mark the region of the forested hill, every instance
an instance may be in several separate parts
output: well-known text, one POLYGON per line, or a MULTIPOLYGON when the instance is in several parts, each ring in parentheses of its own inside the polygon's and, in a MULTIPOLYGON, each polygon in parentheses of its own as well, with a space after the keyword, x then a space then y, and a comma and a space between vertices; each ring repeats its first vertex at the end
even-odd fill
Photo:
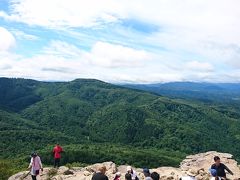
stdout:
MULTIPOLYGON (((47 145, 52 145, 57 142, 61 143, 76 153, 79 149, 78 144, 89 146, 96 152, 99 146, 103 149, 108 149, 108 159, 103 160, 110 160, 118 154, 119 161, 124 160, 122 163, 130 161, 122 156, 126 152, 136 153, 141 150, 149 154, 150 161, 145 161, 139 165, 154 163, 159 149, 165 152, 164 156, 167 157, 167 152, 192 153, 211 150, 215 150, 223 152, 230 152, 240 159, 240 116, 232 116, 228 111, 220 111, 213 107, 194 103, 190 101, 181 101, 172 99, 142 91, 125 88, 103 82, 97 80, 83 79, 79 79, 69 82, 41 82, 32 80, 0 78, 0 83, 0 142, 0 158, 10 158, 15 153, 21 154, 26 154, 30 152, 34 149, 40 150, 45 149, 47 145), (121 151, 110 151, 115 148, 121 151)), ((85 153, 86 157, 85 162, 94 161, 94 155, 90 161, 85 153)), ((71 161, 80 160, 73 156, 71 161)), ((135 156, 140 158, 143 162, 142 156, 135 156)))

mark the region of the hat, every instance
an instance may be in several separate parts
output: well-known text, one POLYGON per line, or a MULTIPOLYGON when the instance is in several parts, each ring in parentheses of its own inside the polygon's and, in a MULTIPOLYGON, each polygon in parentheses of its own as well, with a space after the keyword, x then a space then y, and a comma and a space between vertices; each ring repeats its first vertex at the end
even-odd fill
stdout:
POLYGON ((209 169, 210 174, 214 177, 218 176, 217 175, 217 173, 216 169, 209 169))
POLYGON ((117 171, 116 176, 120 176, 119 177, 122 175, 120 174, 122 173, 118 172, 117 171))
POLYGON ((148 168, 144 168, 143 171, 143 173, 150 174, 150 172, 148 168))
POLYGON ((127 166, 127 171, 131 171, 132 169, 132 167, 131 166, 127 166))
POLYGON ((186 174, 190 176, 195 177, 197 175, 196 171, 192 170, 194 169, 189 169, 186 174))

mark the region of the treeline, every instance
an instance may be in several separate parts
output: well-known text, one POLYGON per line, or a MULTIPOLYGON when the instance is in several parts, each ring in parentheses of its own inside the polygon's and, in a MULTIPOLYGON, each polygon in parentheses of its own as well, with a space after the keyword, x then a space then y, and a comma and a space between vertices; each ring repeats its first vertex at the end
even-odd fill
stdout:
MULTIPOLYGON (((90 144, 67 145, 63 145, 64 151, 62 154, 61 164, 69 166, 84 166, 100 162, 112 161, 119 165, 125 164, 129 164, 138 167, 145 167, 154 168, 162 166, 170 166, 177 167, 186 154, 180 152, 160 150, 159 149, 151 148, 146 149, 132 146, 121 145, 107 144, 94 144, 90 143, 90 144)), ((23 153, 15 152, 14 156, 10 157, 10 156, 6 159, 0 159, 0 180, 4 180, 15 173, 26 170, 30 161, 30 156, 31 152, 30 151, 23 153)), ((41 158, 43 163, 45 167, 53 165, 53 158, 52 149, 54 145, 50 145, 42 149, 36 150, 41 158)))
MULTIPOLYGON (((62 157, 61 162, 64 164, 78 162, 86 164, 91 164, 99 162, 113 161, 117 164, 121 165, 122 164, 129 164, 133 165, 137 167, 148 167, 152 168, 162 166, 172 166, 177 167, 182 159, 186 156, 184 153, 172 151, 168 151, 151 148, 145 149, 140 149, 139 147, 109 144, 84 144, 80 145, 69 145, 63 146, 65 152, 62 153, 62 157)), ((53 162, 52 147, 42 150, 39 152, 41 156, 44 163, 50 165, 52 165, 53 162)))

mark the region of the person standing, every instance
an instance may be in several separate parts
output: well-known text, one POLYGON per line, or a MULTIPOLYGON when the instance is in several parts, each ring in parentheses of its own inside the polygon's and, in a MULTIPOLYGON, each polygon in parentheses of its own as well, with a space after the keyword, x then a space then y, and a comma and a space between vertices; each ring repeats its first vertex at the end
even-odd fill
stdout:
POLYGON ((150 174, 152 175, 151 176, 152 180, 159 180, 160 178, 160 174, 156 173, 158 172, 154 172, 150 174))
POLYGON ((58 144, 55 144, 57 145, 53 148, 54 162, 54 168, 56 168, 57 166, 57 169, 60 165, 61 154, 63 151, 62 147, 58 144))
POLYGON ((120 180, 121 174, 120 172, 117 172, 114 178, 114 180, 120 180))
POLYGON ((30 169, 30 173, 31 173, 32 180, 37 180, 37 176, 39 175, 40 169, 43 171, 43 168, 40 157, 38 156, 36 152, 33 152, 31 155, 31 160, 28 168, 30 169))
POLYGON ((145 180, 152 180, 150 172, 148 168, 144 168, 143 171, 144 177, 145 175, 145 180))
POLYGON ((125 175, 125 180, 132 180, 131 174, 127 173, 125 175))
POLYGON ((211 169, 215 169, 217 172, 217 176, 223 179, 226 179, 226 174, 225 170, 227 170, 232 176, 233 174, 233 173, 227 166, 222 163, 221 162, 219 157, 217 156, 214 157, 214 162, 215 162, 211 167, 211 169))
POLYGON ((139 180, 139 179, 136 172, 133 170, 131 166, 127 166, 127 173, 131 174, 131 176, 132 180, 139 180))
POLYGON ((100 167, 99 167, 98 171, 93 175, 92 180, 108 180, 108 177, 105 175, 107 170, 106 171, 106 166, 102 166, 100 167))

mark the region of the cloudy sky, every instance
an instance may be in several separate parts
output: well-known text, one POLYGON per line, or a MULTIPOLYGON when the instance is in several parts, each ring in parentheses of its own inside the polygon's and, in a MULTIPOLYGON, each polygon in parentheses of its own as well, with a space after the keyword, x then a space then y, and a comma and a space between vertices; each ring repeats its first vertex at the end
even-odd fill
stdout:
POLYGON ((234 0, 105 0, 0 0, 0 77, 19 77, 51 81, 66 81, 78 78, 94 78, 110 82, 123 82, 148 83, 178 81, 217 82, 240 82, 240 0, 234 0))

